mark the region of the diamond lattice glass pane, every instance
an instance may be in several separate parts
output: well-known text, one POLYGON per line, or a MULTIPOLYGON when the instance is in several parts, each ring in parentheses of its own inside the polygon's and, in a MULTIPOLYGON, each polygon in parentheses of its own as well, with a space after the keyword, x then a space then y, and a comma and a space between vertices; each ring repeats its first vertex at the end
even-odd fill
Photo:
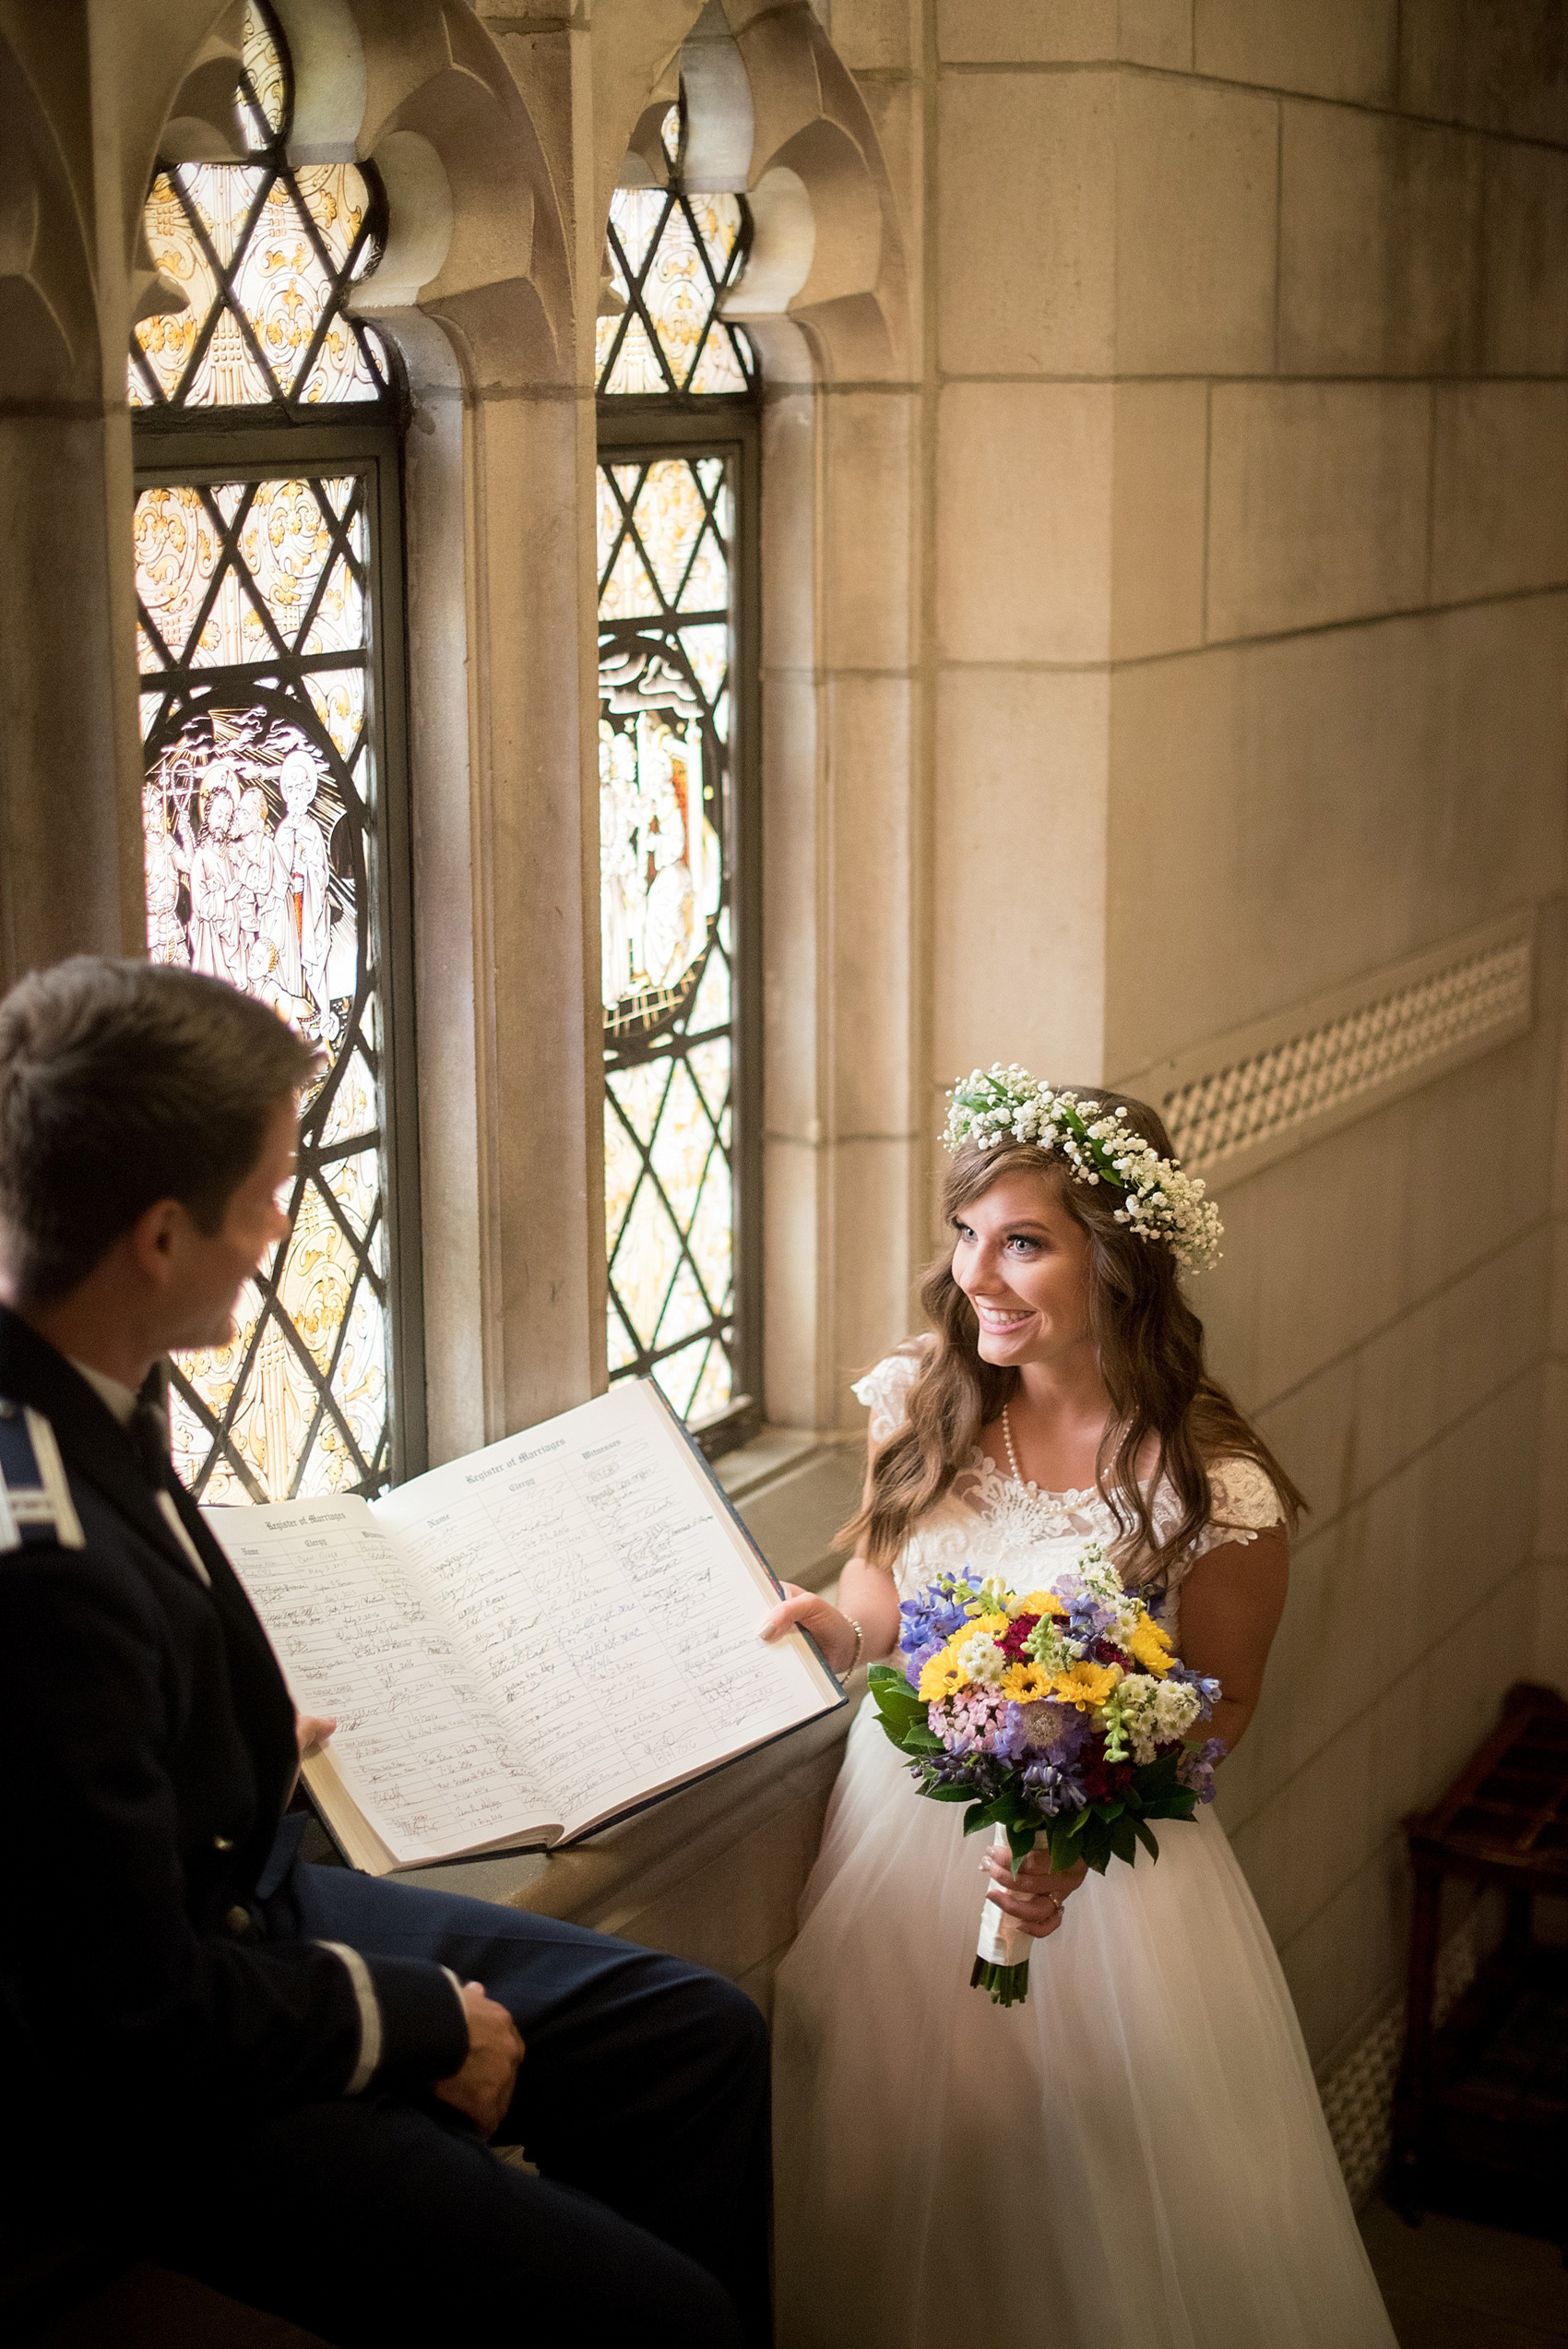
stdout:
POLYGON ((751 384, 742 340, 717 316, 722 292, 733 277, 745 215, 740 199, 729 194, 690 195, 672 189, 617 189, 612 197, 610 250, 615 291, 628 303, 628 315, 599 321, 597 352, 600 391, 612 395, 658 394, 674 389, 704 395, 744 393, 751 384))
POLYGON ((650 1345, 681 1255, 679 1234, 653 1184, 645 1176, 623 1225, 610 1270, 610 1277, 632 1331, 641 1344, 650 1345))
POLYGON ((733 1284, 733 1213, 731 1175, 728 1158, 722 1150, 714 1150, 689 1232, 689 1247, 699 1276, 715 1309, 723 1310, 729 1306, 733 1284))
POLYGON ((707 958, 693 1005, 689 1021, 689 1032, 700 1034, 729 1024, 731 1012, 731 996, 728 960, 717 943, 707 958))
POLYGON ((322 1149, 375 1132, 379 1122, 376 1084, 361 1051, 354 1049, 340 1068, 321 1131, 322 1149))
MULTIPOLYGON (((612 1256, 642 1168, 644 1160, 608 1098, 604 1113, 606 1246, 612 1256)), ((620 1091, 616 1071, 607 1077, 607 1091, 612 1094, 620 1091)), ((630 1070, 623 1074, 640 1074, 630 1070)))
POLYGON ((683 1059, 674 1064, 670 1090, 650 1152, 651 1163, 677 1222, 683 1230, 689 1225, 715 1137, 714 1127, 683 1059))
POLYGON ((707 1330, 711 1321, 713 1308, 704 1294, 689 1262, 683 1259, 677 1270, 674 1282, 656 1334, 656 1342, 660 1348, 671 1345, 695 1332, 707 1330))
POLYGON ((347 762, 352 760, 365 715, 364 673, 357 669, 305 673, 303 683, 326 731, 340 757, 347 762))
POLYGON ((687 1413, 688 1418, 699 1424, 725 1409, 734 1399, 734 1380, 731 1359, 724 1346, 717 1343, 711 1347, 687 1413))
MULTIPOLYGON (((709 1115, 717 1127, 722 1118, 727 1103, 731 1074, 731 1048, 728 1036, 719 1036, 692 1048, 686 1064, 698 1086, 709 1115)), ((693 1029, 698 1024, 694 1017, 693 1029)))
MULTIPOLYGON (((634 525, 667 608, 680 600, 682 587, 695 554, 697 540, 707 523, 707 508, 699 487, 695 470, 690 463, 663 461, 649 465, 633 511, 634 525)), ((720 604, 727 604, 727 594, 721 592, 720 604)))
POLYGON ((282 135, 286 127, 286 78, 283 60, 266 17, 253 2, 246 8, 241 57, 255 103, 246 102, 243 111, 248 146, 263 149, 282 135))
MULTIPOLYGON (((134 533, 137 595, 152 626, 173 658, 184 652, 210 585, 219 556, 220 532, 200 489, 180 484, 147 490, 136 502, 134 533)), ((143 673, 164 665, 151 638, 143 633, 143 673)))
POLYGON ((369 233, 370 192, 363 173, 351 161, 289 166, 286 151, 287 71, 269 23, 255 6, 249 10, 235 106, 243 136, 256 160, 246 163, 181 163, 158 173, 144 214, 148 242, 158 270, 184 298, 184 305, 141 320, 135 328, 128 388, 137 405, 155 404, 142 369, 163 399, 181 407, 257 406, 286 399, 309 406, 378 399, 389 380, 376 361, 372 331, 348 316, 344 305, 349 286, 374 258, 378 247, 369 233))
POLYGON ((658 1363, 655 1376, 672 1407, 683 1417, 689 1416, 711 1349, 711 1340, 700 1339, 658 1363))
MULTIPOLYGON (((604 389, 624 394, 660 394, 669 388, 667 376, 642 317, 634 314, 625 323, 624 331, 604 389)), ((607 337, 606 351, 611 347, 607 337)))

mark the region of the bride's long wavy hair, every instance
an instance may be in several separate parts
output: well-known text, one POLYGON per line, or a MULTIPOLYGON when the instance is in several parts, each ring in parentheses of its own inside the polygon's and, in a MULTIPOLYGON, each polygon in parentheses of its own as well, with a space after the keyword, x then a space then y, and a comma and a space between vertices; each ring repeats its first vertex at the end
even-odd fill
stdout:
MULTIPOLYGON (((1138 1237, 1114 1216, 1121 1194, 1071 1180, 1061 1160, 1028 1142, 986 1149, 967 1142, 956 1152, 944 1187, 944 1216, 950 1222, 1006 1174, 1042 1173, 1057 1186, 1062 1205, 1088 1236, 1088 1306, 1099 1366, 1112 1405, 1097 1461, 1097 1486, 1122 1528, 1123 1557, 1155 1563, 1179 1553, 1203 1531, 1212 1512, 1206 1460, 1241 1455, 1260 1464, 1277 1488, 1292 1531, 1305 1499, 1256 1430, 1205 1367, 1203 1325, 1182 1295, 1169 1246, 1138 1237), (1182 1505, 1179 1520, 1161 1543, 1147 1501, 1162 1473, 1182 1505), (1141 1485, 1136 1465, 1154 1441, 1154 1473, 1141 1485)), ((837 1539, 874 1563, 889 1567, 918 1520, 942 1497, 1019 1386, 1017 1369, 989 1365, 979 1355, 976 1311, 953 1276, 950 1249, 927 1268, 920 1294, 932 1334, 908 1400, 906 1424, 875 1453, 865 1504, 837 1539)), ((1162 1120, 1147 1104, 1117 1093, 1082 1087, 1080 1100, 1125 1112, 1128 1123, 1165 1158, 1176 1156, 1162 1120)))

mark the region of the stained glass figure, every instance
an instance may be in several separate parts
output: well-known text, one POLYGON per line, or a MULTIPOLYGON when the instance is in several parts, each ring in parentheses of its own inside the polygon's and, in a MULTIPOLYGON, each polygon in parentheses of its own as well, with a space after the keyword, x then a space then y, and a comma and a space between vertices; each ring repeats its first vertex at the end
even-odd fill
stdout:
POLYGON ((731 744, 730 688, 731 459, 709 454, 601 466, 600 478, 601 944, 607 1073, 605 1151, 611 1376, 655 1371, 675 1408, 695 1420, 721 1412, 734 1394, 732 912, 726 846, 731 744))
POLYGON ((380 399, 388 380, 387 363, 373 331, 347 313, 350 285, 374 267, 383 244, 383 204, 374 174, 350 162, 289 167, 285 153, 291 113, 291 79, 280 34, 264 0, 249 0, 235 109, 254 163, 182 163, 160 169, 145 211, 147 237, 160 271, 184 293, 187 307, 146 318, 134 328, 127 394, 134 408, 283 407, 289 411, 380 399))
POLYGON ((208 1502, 379 1489, 391 1475, 392 1384, 384 948, 386 840, 374 715, 374 459, 312 461, 308 417, 327 404, 383 400, 386 369, 372 337, 341 310, 349 281, 374 258, 369 189, 350 165, 290 170, 283 154, 291 98, 288 56, 269 11, 250 6, 236 109, 256 162, 161 169, 148 205, 148 231, 161 268, 190 293, 188 311, 138 327, 130 364, 141 461, 159 459, 135 504, 135 562, 145 779, 142 802, 148 957, 216 975, 266 1000, 325 1052, 325 1071, 306 1101, 287 1236, 242 1294, 230 1341, 178 1357, 169 1396, 176 1467, 208 1502), (180 468, 179 431, 217 406, 265 408, 273 423, 282 403, 290 462, 180 468))
POLYGON ((749 215, 742 199, 731 194, 687 194, 679 175, 680 112, 672 107, 665 123, 665 149, 674 163, 668 188, 617 188, 612 194, 607 244, 612 289, 622 309, 597 321, 597 376, 601 395, 684 393, 704 396, 748 393, 755 381, 754 362, 743 333, 719 316, 722 296, 742 272, 750 235, 749 215))

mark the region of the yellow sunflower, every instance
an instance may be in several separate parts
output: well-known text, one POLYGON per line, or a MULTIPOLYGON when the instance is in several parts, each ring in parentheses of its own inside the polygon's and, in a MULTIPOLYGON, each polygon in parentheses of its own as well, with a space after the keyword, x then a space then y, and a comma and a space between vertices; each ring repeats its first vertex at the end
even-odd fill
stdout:
POLYGON ((1019 1662, 1013 1664, 1004 1675, 1000 1685, 1004 1695, 1022 1704, 1042 1700, 1051 1695, 1052 1687, 1052 1675, 1037 1663, 1030 1662, 1019 1662))
POLYGON ((1108 1666, 1081 1661, 1054 1675, 1051 1684, 1053 1694, 1063 1700, 1074 1704, 1079 1711, 1101 1707, 1123 1675, 1120 1665, 1108 1666))
POLYGON ((1161 1677, 1170 1670, 1173 1660, 1172 1644, 1169 1634, 1146 1613, 1141 1613, 1136 1627, 1125 1642, 1128 1651, 1146 1671, 1161 1677))

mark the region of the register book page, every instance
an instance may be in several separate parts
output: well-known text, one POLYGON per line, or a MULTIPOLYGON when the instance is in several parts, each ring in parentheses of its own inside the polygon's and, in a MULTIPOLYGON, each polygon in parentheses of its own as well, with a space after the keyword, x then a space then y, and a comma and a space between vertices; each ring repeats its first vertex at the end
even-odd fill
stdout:
POLYGON ((837 1684, 801 1635, 764 1646, 756 1631, 778 1590, 651 1382, 628 1383, 547 1424, 420 1477, 373 1506, 374 1519, 394 1533, 411 1581, 437 1615, 468 1676, 479 1687, 528 1780, 546 1791, 564 1835, 575 1834, 841 1702, 837 1684))

